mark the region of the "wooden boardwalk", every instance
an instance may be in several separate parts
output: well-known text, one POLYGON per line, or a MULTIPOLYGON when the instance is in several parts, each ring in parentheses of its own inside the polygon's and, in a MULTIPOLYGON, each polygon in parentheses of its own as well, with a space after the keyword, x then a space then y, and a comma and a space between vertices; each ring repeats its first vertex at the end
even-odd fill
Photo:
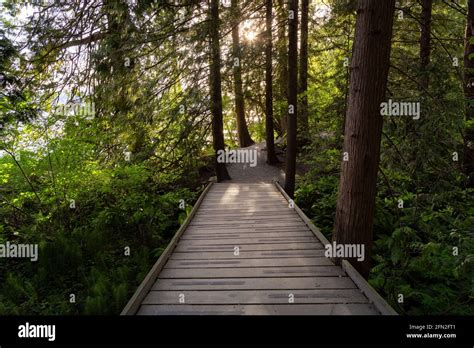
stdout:
POLYGON ((346 260, 340 268, 324 255, 324 245, 329 243, 297 206, 291 208, 287 196, 278 184, 219 183, 209 185, 199 199, 190 215, 122 312, 126 315, 226 314, 231 315, 338 315, 349 314, 362 315, 397 314, 369 285, 346 260))

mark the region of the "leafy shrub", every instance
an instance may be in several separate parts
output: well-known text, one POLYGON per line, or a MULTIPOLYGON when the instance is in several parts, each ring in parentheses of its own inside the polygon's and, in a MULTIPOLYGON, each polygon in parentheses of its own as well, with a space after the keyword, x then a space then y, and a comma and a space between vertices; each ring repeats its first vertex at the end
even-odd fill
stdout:
POLYGON ((38 192, 42 202, 38 203, 33 195, 28 195, 16 200, 16 209, 10 206, 1 206, 0 241, 13 240, 24 243, 39 243, 39 257, 37 263, 19 259, 2 259, 0 265, 0 314, 118 314, 161 252, 179 227, 178 219, 187 213, 179 209, 179 200, 184 199, 190 207, 197 194, 178 187, 164 194, 164 188, 152 179, 152 172, 142 165, 133 165, 100 170, 91 163, 79 173, 69 178, 58 178, 57 182, 75 188, 67 194, 75 199, 75 209, 69 208, 69 200, 59 201, 50 197, 53 193, 47 190, 38 192), (27 216, 20 216, 18 209, 28 212, 27 216), (125 255, 125 247, 130 247, 130 256, 125 255), (75 303, 70 303, 70 294, 75 295, 75 303))

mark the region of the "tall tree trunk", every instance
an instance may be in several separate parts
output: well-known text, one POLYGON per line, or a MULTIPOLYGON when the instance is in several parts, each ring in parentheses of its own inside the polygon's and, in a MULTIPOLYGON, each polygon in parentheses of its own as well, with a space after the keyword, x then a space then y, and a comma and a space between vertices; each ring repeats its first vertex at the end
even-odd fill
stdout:
POLYGON ((309 6, 310 0, 302 0, 301 15, 301 23, 300 46, 300 59, 299 82, 300 103, 298 119, 299 123, 298 133, 302 140, 307 136, 308 124, 308 99, 307 95, 308 79, 308 28, 309 6))
POLYGON ((286 102, 288 98, 288 65, 286 27, 283 23, 286 23, 288 19, 288 12, 285 6, 285 0, 278 0, 277 19, 278 17, 277 46, 277 53, 279 69, 279 106, 279 126, 277 130, 280 135, 284 133, 287 129, 287 115, 286 102))
MULTIPOLYGON (((350 66, 351 65, 347 64, 345 76, 344 97, 344 105, 343 118, 341 124, 341 132, 344 137, 345 134, 345 124, 346 116, 348 105, 349 87, 350 83, 350 66)), ((344 26, 345 30, 346 42, 346 51, 347 57, 352 57, 353 47, 352 42, 353 32, 353 28, 352 19, 349 15, 347 22, 346 20, 344 26)))
POLYGON ((266 84, 265 91, 266 127, 266 137, 267 159, 267 163, 271 165, 279 162, 275 152, 274 139, 273 110, 273 79, 272 52, 273 48, 272 41, 272 0, 266 0, 266 31, 265 62, 265 78, 266 84))
POLYGON ((250 146, 254 143, 249 133, 245 117, 245 106, 243 88, 241 63, 241 51, 239 34, 240 12, 238 5, 238 0, 231 0, 232 24, 232 41, 233 63, 234 90, 235 98, 236 123, 239 142, 240 147, 246 147, 250 146))
POLYGON ((348 161, 343 161, 340 182, 333 239, 338 244, 363 244, 365 249, 364 261, 358 263, 357 258, 347 258, 364 277, 368 277, 370 269, 370 254, 372 245, 373 221, 375 206, 376 184, 380 153, 380 145, 383 121, 380 111, 380 105, 385 95, 390 59, 393 18, 395 7, 395 0, 360 0, 357 13, 356 30, 351 70, 349 103, 346 118, 344 147, 343 151, 348 155, 348 161))
MULTIPOLYGON (((474 55, 474 45, 471 41, 474 33, 474 0, 468 0, 468 7, 467 22, 465 34, 464 70, 464 93, 466 101, 466 121, 474 120, 474 58, 469 56, 474 55)), ((468 178, 467 187, 474 187, 474 126, 471 125, 466 129, 464 143, 464 158, 463 163, 464 171, 468 178)))
POLYGON ((220 68, 221 64, 219 34, 219 0, 211 0, 210 7, 210 18, 209 22, 210 40, 210 89, 211 105, 212 121, 213 147, 216 154, 215 161, 217 180, 219 182, 230 179, 225 163, 219 163, 217 160, 217 152, 220 150, 225 150, 225 146, 223 130, 222 100, 221 87, 221 75, 220 68))
POLYGON ((297 72, 298 64, 298 50, 297 46, 298 36, 298 0, 289 0, 288 5, 288 12, 289 16, 288 25, 288 107, 287 130, 287 143, 285 181, 285 190, 290 197, 294 198, 296 166, 297 142, 297 98, 298 76, 297 72))
POLYGON ((430 64, 431 46, 431 29, 432 7, 432 0, 422 0, 421 30, 420 43, 420 56, 421 72, 422 74, 420 84, 423 89, 427 89, 429 85, 428 66, 430 64))

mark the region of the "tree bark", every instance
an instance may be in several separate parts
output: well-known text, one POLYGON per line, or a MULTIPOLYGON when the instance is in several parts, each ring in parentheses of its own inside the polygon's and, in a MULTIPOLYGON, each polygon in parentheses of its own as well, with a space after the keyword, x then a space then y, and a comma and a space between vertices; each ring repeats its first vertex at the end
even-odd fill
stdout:
MULTIPOLYGON (((354 47, 351 70, 349 102, 346 118, 344 146, 343 150, 348 156, 348 161, 343 160, 342 164, 333 240, 338 244, 359 244, 364 245, 365 251, 364 260, 359 263, 356 258, 345 257, 364 277, 368 277, 370 269, 370 256, 373 238, 373 220, 375 208, 376 184, 380 153, 380 145, 383 121, 380 111, 380 105, 384 98, 389 70, 393 17, 395 9, 395 0, 361 0, 358 6, 354 47)), ((338 264, 342 259, 337 259, 338 264)))
POLYGON ((267 163, 271 165, 275 164, 279 162, 275 152, 274 139, 273 110, 273 78, 272 53, 273 49, 272 38, 272 0, 266 0, 266 35, 265 58, 265 79, 266 83, 265 90, 266 130, 267 163))
MULTIPOLYGON (((467 22, 465 34, 464 70, 464 94, 466 102, 466 121, 468 122, 474 119, 474 45, 472 41, 474 30, 474 0, 468 0, 468 7, 467 22)), ((474 188, 474 126, 468 126, 465 132, 463 164, 464 171, 467 176, 467 187, 474 188)))
POLYGON ((234 90, 235 98, 235 106, 237 130, 240 147, 247 147, 255 143, 251 138, 247 125, 245 117, 245 105, 243 89, 241 62, 241 51, 239 34, 240 12, 238 6, 238 0, 231 0, 232 24, 232 41, 233 63, 234 90))
POLYGON ((299 134, 303 139, 306 134, 307 136, 308 124, 308 98, 307 94, 308 80, 308 28, 309 6, 310 0, 302 0, 301 15, 300 54, 299 86, 300 103, 298 119, 299 123, 299 134))
POLYGON ((428 67, 430 63, 431 49, 431 38, 432 4, 432 0, 422 0, 421 30, 420 43, 420 52, 421 76, 420 84, 425 90, 429 87, 429 82, 428 67))
POLYGON ((298 76, 297 72, 298 64, 298 50, 297 46, 298 36, 298 0, 289 0, 288 5, 288 12, 289 16, 288 23, 288 107, 287 130, 287 143, 285 179, 285 190, 290 197, 294 198, 296 166, 297 142, 297 98, 298 76))
POLYGON ((219 0, 211 0, 210 7, 209 32, 210 36, 210 90, 211 104, 212 122, 213 146, 215 153, 215 161, 217 181, 219 182, 230 179, 225 163, 219 163, 217 160, 217 152, 220 150, 225 150, 225 146, 223 130, 222 98, 221 85, 221 74, 220 70, 221 64, 220 50, 219 33, 219 0))
POLYGON ((278 0, 278 23, 279 23, 277 35, 277 51, 279 70, 279 100, 283 102, 279 104, 279 123, 278 132, 281 136, 287 129, 287 110, 283 101, 287 101, 288 97, 288 58, 286 30, 286 25, 281 24, 287 22, 288 18, 288 14, 286 9, 284 0, 278 0))

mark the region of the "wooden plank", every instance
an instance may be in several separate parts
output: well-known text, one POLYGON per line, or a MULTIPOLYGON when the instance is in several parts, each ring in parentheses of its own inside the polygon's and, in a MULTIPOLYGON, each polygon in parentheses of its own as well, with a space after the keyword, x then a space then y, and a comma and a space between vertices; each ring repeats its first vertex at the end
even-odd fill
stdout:
MULTIPOLYGON (((238 209, 231 208, 227 209, 205 209, 199 210, 199 216, 209 216, 210 214, 217 217, 226 216, 239 216, 242 214, 252 216, 259 216, 255 214, 260 214, 265 215, 265 214, 273 216, 283 213, 280 208, 264 210, 260 210, 255 208, 244 208, 238 209)), ((291 214, 291 212, 288 213, 291 214)))
POLYGON ((212 278, 190 279, 158 279, 153 286, 151 290, 171 290, 175 291, 188 290, 264 290, 280 290, 284 289, 288 290, 301 289, 352 289, 357 288, 350 278, 346 277, 307 277, 301 278, 296 277, 292 278, 238 278, 216 279, 212 278))
MULTIPOLYGON (((323 249, 322 243, 316 242, 290 243, 262 244, 244 244, 239 245, 240 252, 249 251, 274 251, 297 250, 319 249, 323 249)), ((198 245, 187 243, 184 241, 180 241, 174 252, 205 252, 234 251, 234 246, 230 245, 198 245)))
POLYGON ((236 196, 249 197, 272 196, 279 192, 274 189, 275 188, 269 189, 257 189, 259 188, 248 191, 239 191, 225 190, 223 191, 213 190, 209 193, 214 197, 238 197, 236 196))
POLYGON ((230 189, 232 188, 242 190, 248 189, 252 187, 263 188, 271 188, 273 184, 269 183, 242 183, 228 182, 224 182, 222 183, 221 183, 217 186, 215 186, 214 190, 226 189, 230 189))
POLYGON ((282 196, 281 199, 277 199, 264 197, 261 199, 244 199, 238 198, 234 199, 230 199, 224 202, 222 199, 217 199, 207 200, 204 202, 204 206, 216 205, 218 204, 223 206, 234 207, 247 207, 245 206, 254 207, 266 206, 284 208, 289 207, 289 203, 285 202, 282 196))
MULTIPOLYGON (((192 232, 190 230, 190 235, 207 235, 210 237, 222 237, 227 238, 231 237, 235 238, 239 238, 238 234, 249 238, 268 237, 268 233, 278 234, 278 237, 283 237, 300 236, 304 235, 313 237, 309 231, 299 230, 296 229, 292 230, 279 230, 259 229, 251 228, 249 229, 235 229, 228 231, 224 229, 200 230, 193 229, 192 232)), ((318 242, 315 239, 314 242, 318 242)))
POLYGON ((183 260, 203 260, 231 259, 240 258, 238 259, 253 258, 272 258, 303 257, 323 257, 325 250, 321 249, 297 250, 273 251, 243 251, 239 250, 239 255, 235 256, 233 247, 232 249, 225 252, 179 252, 175 251, 171 256, 170 259, 183 260))
POLYGON ((212 211, 207 212, 198 214, 200 215, 195 218, 207 218, 211 217, 214 219, 228 219, 226 218, 235 219, 256 219, 269 221, 285 219, 297 219, 302 220, 295 214, 290 212, 279 210, 272 213, 263 213, 257 212, 245 213, 241 212, 235 213, 226 213, 216 214, 212 211))
MULTIPOLYGON (((247 238, 255 236, 254 232, 244 233, 240 233, 236 232, 230 233, 218 233, 220 234, 212 233, 203 233, 196 232, 192 233, 187 233, 182 236, 181 240, 199 240, 203 239, 207 240, 212 239, 238 238, 247 238)), ((313 237, 308 230, 303 232, 262 232, 258 234, 259 237, 264 238, 287 237, 291 238, 296 237, 313 237)))
POLYGON ((212 191, 214 192, 217 191, 231 191, 233 190, 239 192, 248 191, 252 192, 255 190, 274 190, 272 183, 220 183, 220 184, 214 187, 212 191))
POLYGON ((240 197, 247 198, 255 198, 260 199, 263 197, 269 197, 280 198, 281 196, 282 195, 278 196, 278 191, 273 189, 272 191, 266 190, 257 190, 245 192, 226 192, 220 191, 222 192, 216 191, 210 192, 210 196, 208 196, 209 199, 232 198, 240 197))
POLYGON ((164 268, 214 268, 237 267, 257 267, 292 266, 304 266, 327 265, 332 265, 332 262, 326 257, 309 257, 305 258, 288 258, 282 259, 278 258, 258 259, 244 259, 222 260, 174 260, 170 259, 164 268))
POLYGON ((290 209, 287 204, 282 197, 278 199, 270 197, 263 197, 260 199, 251 199, 243 197, 227 199, 207 199, 204 204, 207 205, 220 205, 232 207, 233 206, 252 206, 257 207, 261 205, 279 207, 283 210, 286 209, 290 209))
POLYGON ((246 187, 245 183, 240 185, 233 188, 227 187, 223 187, 220 185, 214 187, 211 191, 213 193, 218 192, 233 193, 237 194, 244 193, 252 193, 257 191, 274 192, 275 192, 275 190, 272 184, 269 184, 269 186, 263 186, 259 184, 252 187, 250 186, 246 187))
POLYGON ((271 196, 279 198, 274 194, 277 193, 278 195, 278 191, 277 191, 273 188, 272 190, 262 189, 264 190, 256 189, 255 189, 251 191, 240 191, 242 192, 228 190, 226 191, 214 191, 214 190, 210 192, 211 198, 230 197, 240 197, 259 198, 263 196, 271 196))
POLYGON ((242 192, 248 191, 252 192, 255 190, 270 190, 274 189, 272 184, 270 183, 236 183, 232 184, 226 183, 219 183, 219 185, 215 186, 212 191, 214 192, 221 191, 228 192, 226 191, 233 192, 231 191, 242 192))
POLYGON ((243 226, 268 227, 266 228, 282 227, 286 228, 293 227, 300 227, 301 229, 305 229, 309 231, 300 219, 294 218, 275 219, 272 224, 265 222, 268 220, 248 219, 231 219, 227 218, 221 219, 220 218, 212 219, 212 217, 208 217, 206 220, 202 218, 194 220, 190 226, 195 226, 214 227, 223 226, 227 227, 238 226, 243 226))
POLYGON ((205 203, 208 204, 212 203, 216 204, 225 203, 229 204, 242 203, 252 204, 265 203, 279 204, 282 208, 288 206, 284 199, 281 195, 279 196, 275 195, 259 194, 261 195, 250 196, 246 195, 232 196, 228 196, 226 195, 222 196, 206 197, 205 203))
POLYGON ((218 217, 229 215, 230 216, 257 216, 269 218, 281 216, 279 215, 282 214, 285 216, 291 216, 298 217, 295 213, 288 208, 284 207, 280 207, 266 208, 267 211, 261 210, 254 206, 250 207, 220 207, 220 204, 216 203, 216 209, 205 209, 199 211, 198 215, 201 216, 210 215, 218 217), (218 207, 221 209, 217 209, 218 207))
MULTIPOLYGON (((305 226, 300 226, 296 225, 292 226, 261 226, 258 224, 244 224, 240 225, 230 224, 226 225, 225 224, 221 225, 189 225, 189 228, 195 231, 224 233, 225 232, 250 232, 254 231, 269 232, 289 231, 296 232, 301 232, 305 231, 310 232, 305 226)), ((313 239, 319 240, 317 239, 310 233, 313 239)))
POLYGON ((274 222, 273 224, 269 223, 264 223, 249 221, 250 222, 238 221, 228 221, 227 223, 219 221, 213 222, 214 221, 200 222, 193 222, 189 225, 191 226, 216 227, 225 227, 225 228, 234 226, 243 227, 292 227, 297 226, 303 228, 306 226, 302 223, 294 222, 274 222))
POLYGON ((193 208, 168 245, 152 268, 146 276, 122 311, 121 315, 134 315, 138 310, 142 301, 145 297, 167 261, 177 244, 179 239, 184 232, 196 213, 205 196, 212 186, 213 182, 210 182, 201 194, 193 208))
POLYGON ((276 192, 274 188, 275 187, 264 187, 264 188, 257 186, 258 187, 249 188, 249 190, 245 190, 241 189, 234 190, 226 188, 220 190, 218 189, 213 189, 211 193, 214 195, 220 194, 223 195, 249 195, 257 193, 268 194, 272 194, 276 192))
POLYGON ((229 268, 164 268, 160 274, 159 278, 213 278, 251 278, 260 277, 264 278, 281 277, 307 277, 330 276, 338 277, 339 276, 345 276, 345 274, 341 267, 335 266, 302 266, 298 267, 272 267, 250 268, 238 268, 240 267, 229 268))
POLYGON ((284 216, 276 218, 271 220, 254 218, 255 217, 218 217, 208 216, 206 217, 201 217, 193 221, 193 225, 202 225, 206 226, 223 225, 249 225, 251 224, 259 226, 268 227, 275 227, 282 226, 289 227, 296 226, 305 227, 301 220, 296 217, 290 217, 284 216), (272 223, 267 222, 272 220, 272 223))
MULTIPOLYGON (((292 226, 261 226, 256 223, 256 226, 250 227, 248 225, 242 226, 226 226, 224 230, 230 232, 255 231, 297 231, 310 231, 304 226, 298 226, 300 225, 292 226)), ((196 231, 201 231, 218 232, 222 233, 223 229, 219 226, 206 226, 192 226, 188 227, 189 230, 196 231)))
POLYGON ((292 216, 292 212, 282 212, 281 209, 277 209, 270 211, 262 211, 253 209, 241 209, 237 210, 233 209, 227 209, 215 210, 211 209, 207 210, 199 210, 199 217, 206 217, 213 216, 217 218, 223 217, 238 218, 239 216, 250 217, 258 217, 263 216, 270 217, 274 216, 275 217, 280 215, 288 217, 288 216, 292 216))
POLYGON ((226 198, 228 197, 234 199, 238 197, 240 199, 241 197, 248 198, 254 198, 271 197, 280 199, 281 195, 275 190, 271 191, 263 191, 241 192, 237 192, 233 193, 225 192, 210 192, 206 199, 218 199, 223 197, 226 198))
POLYGON ((192 244, 196 246, 211 245, 227 245, 240 246, 248 244, 254 244, 265 243, 269 244, 288 243, 295 243, 293 242, 303 243, 304 242, 313 243, 318 241, 312 236, 310 237, 298 237, 266 238, 261 238, 257 237, 253 238, 232 238, 222 239, 200 240, 183 240, 182 243, 188 243, 192 244))
POLYGON ((264 210, 261 210, 255 207, 229 207, 227 210, 224 206, 222 209, 214 209, 200 210, 198 214, 199 216, 212 215, 217 217, 230 216, 262 216, 271 218, 272 217, 276 217, 282 214, 285 216, 291 216, 294 212, 290 211, 285 208, 277 207, 264 210))
POLYGON ((228 235, 234 233, 298 233, 305 233, 310 236, 314 237, 308 229, 303 227, 252 227, 247 228, 243 227, 237 227, 229 226, 229 228, 222 228, 210 226, 189 226, 187 233, 197 234, 228 235))
POLYGON ((286 212, 290 211, 285 202, 280 203, 270 198, 269 198, 263 202, 246 201, 244 200, 236 199, 231 202, 208 202, 204 203, 202 212, 208 212, 212 213, 213 210, 224 210, 230 212, 234 210, 235 211, 250 210, 254 212, 263 212, 267 210, 271 210, 279 212, 286 212))
POLYGON ((187 234, 181 238, 182 241, 191 240, 200 240, 223 239, 234 239, 238 238, 242 239, 259 237, 260 238, 291 238, 308 237, 312 237, 309 231, 289 231, 291 232, 273 231, 270 232, 266 231, 254 231, 253 230, 246 232, 224 232, 220 233, 216 232, 195 232, 187 234))
POLYGON ((186 304, 288 304, 291 293, 294 297, 294 303, 367 303, 367 298, 361 294, 360 290, 356 289, 341 289, 323 290, 317 289, 315 290, 246 290, 204 291, 150 291, 143 301, 143 304, 180 304, 179 300, 181 293, 185 295, 184 300, 186 304))
POLYGON ((260 199, 263 197, 272 197, 278 199, 282 197, 277 195, 278 191, 274 190, 272 191, 260 190, 256 190, 253 192, 212 192, 208 199, 234 198, 239 197, 251 199, 256 198, 256 199, 260 199))
POLYGON ((241 194, 233 196, 228 195, 224 194, 222 195, 213 195, 206 197, 206 202, 220 203, 221 202, 230 202, 228 203, 235 202, 264 202, 270 199, 274 202, 285 203, 284 199, 275 192, 271 194, 267 193, 251 194, 253 195, 247 194, 241 194))
POLYGON ((287 220, 290 221, 296 221, 303 222, 297 215, 293 213, 289 214, 279 211, 271 214, 263 214, 259 215, 254 213, 246 214, 242 213, 222 214, 215 214, 212 212, 207 212, 196 217, 197 220, 207 220, 212 219, 212 221, 217 220, 229 221, 240 220, 257 220, 261 223, 279 222, 287 220))
POLYGON ((285 200, 280 196, 264 194, 252 196, 245 195, 233 196, 228 196, 226 195, 222 196, 206 197, 205 201, 207 204, 212 203, 218 204, 223 203, 227 203, 232 204, 237 203, 236 201, 244 203, 263 203, 271 201, 273 204, 279 203, 283 207, 287 206, 285 200))
POLYGON ((279 224, 286 223, 287 227, 291 227, 291 224, 287 224, 289 222, 295 225, 302 226, 304 227, 304 222, 296 216, 284 215, 278 217, 275 215, 274 219, 270 218, 264 219, 258 216, 247 216, 242 218, 237 215, 219 216, 210 213, 208 214, 199 216, 196 220, 196 224, 203 224, 212 225, 211 221, 215 224, 220 224, 224 223, 231 224, 243 223, 248 224, 252 223, 268 227, 272 227, 279 224))
POLYGON ((234 186, 229 186, 224 183, 219 183, 219 185, 215 186, 212 191, 213 192, 235 192, 239 193, 243 192, 266 191, 274 191, 274 186, 270 183, 266 184, 260 183, 251 184, 247 183, 237 183, 236 182, 234 186))
POLYGON ((235 187, 234 189, 226 187, 221 187, 215 186, 211 191, 211 193, 216 193, 221 192, 229 194, 235 194, 250 193, 258 192, 262 191, 272 193, 276 192, 276 191, 272 185, 265 187, 258 185, 257 185, 253 187, 248 187, 247 189, 243 186, 246 184, 243 184, 239 186, 241 187, 235 187))
POLYGON ((195 221, 206 220, 210 218, 214 221, 228 221, 237 220, 244 221, 251 220, 260 222, 269 221, 301 221, 301 219, 293 213, 289 214, 281 212, 282 213, 266 214, 259 215, 255 214, 242 214, 244 213, 234 214, 218 215, 209 213, 203 214, 199 214, 195 217, 195 221))
POLYGON ((183 304, 179 305, 143 305, 137 315, 307 315, 375 315, 379 313, 369 304, 295 304, 273 305, 190 305, 183 304))
POLYGON ((194 225, 203 225, 211 227, 214 225, 224 224, 226 225, 241 224, 246 225, 253 224, 258 226, 267 227, 274 227, 282 224, 286 227, 292 227, 292 225, 302 227, 306 227, 302 223, 301 219, 290 216, 283 216, 277 217, 269 220, 258 217, 250 216, 241 218, 237 216, 224 216, 220 217, 212 215, 208 215, 206 216, 201 216, 194 221, 193 220, 194 225), (273 224, 267 222, 269 221, 273 221, 273 224))
POLYGON ((263 213, 261 214, 270 213, 277 213, 282 212, 281 207, 267 208, 263 209, 259 207, 234 207, 220 208, 219 206, 212 208, 204 208, 202 205, 198 213, 206 213, 217 214, 221 213, 226 214, 252 213, 263 213))
POLYGON ((280 210, 284 209, 286 210, 288 206, 288 204, 284 202, 280 203, 280 202, 273 203, 270 201, 268 201, 264 204, 270 207, 263 207, 263 204, 258 206, 253 203, 250 203, 245 206, 240 205, 232 206, 231 207, 228 203, 226 206, 222 206, 222 207, 218 205, 214 206, 214 208, 202 208, 202 211, 210 210, 214 210, 213 209, 217 211, 222 210, 231 211, 250 210, 256 212, 263 212, 266 210, 280 210))
POLYGON ((227 216, 234 217, 258 217, 265 218, 269 219, 274 218, 281 216, 296 216, 293 211, 286 209, 288 208, 280 209, 275 209, 272 211, 262 211, 257 209, 245 211, 242 207, 241 209, 236 209, 230 210, 232 209, 213 210, 203 211, 199 210, 196 215, 196 217, 214 215, 217 217, 223 217, 227 216), (216 214, 217 211, 220 214, 216 214))

